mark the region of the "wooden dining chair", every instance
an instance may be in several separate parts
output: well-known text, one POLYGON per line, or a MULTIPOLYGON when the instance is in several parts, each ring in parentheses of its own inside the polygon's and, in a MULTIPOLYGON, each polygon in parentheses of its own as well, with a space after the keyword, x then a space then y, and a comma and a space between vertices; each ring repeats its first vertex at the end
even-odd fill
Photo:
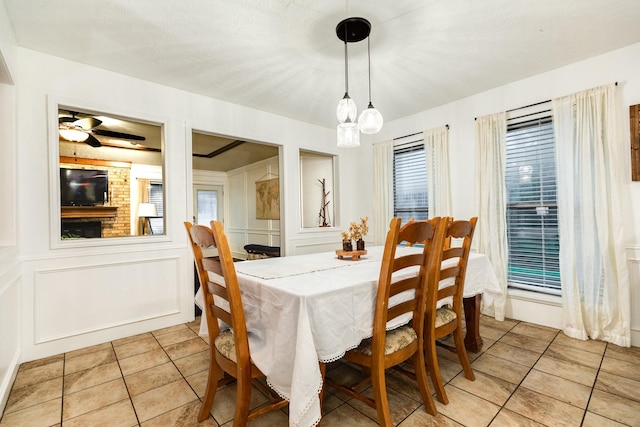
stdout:
POLYGON ((248 422, 270 411, 284 407, 289 403, 278 396, 262 382, 255 380, 265 376, 251 361, 247 331, 239 286, 229 244, 221 223, 216 221, 211 221, 211 228, 185 222, 193 253, 204 298, 204 310, 209 333, 210 349, 209 375, 205 394, 197 421, 202 422, 208 418, 219 384, 220 377, 224 373, 236 379, 237 385, 234 426, 245 426, 248 422), (250 410, 252 384, 270 399, 265 405, 250 410), (215 246, 218 251, 218 257, 205 258, 202 249, 215 246), (214 272, 223 277, 223 283, 217 283, 209 278, 209 272, 214 272))
POLYGON ((378 420, 382 426, 392 426, 386 388, 385 371, 406 361, 411 360, 420 392, 427 412, 435 416, 437 412, 429 388, 423 350, 423 337, 425 298, 428 281, 434 279, 444 239, 444 231, 440 226, 440 218, 427 221, 414 221, 401 226, 401 218, 392 218, 386 239, 378 282, 372 337, 362 341, 358 347, 346 353, 344 357, 347 361, 362 367, 362 372, 368 375, 364 380, 352 385, 344 385, 330 379, 326 381, 343 392, 362 401, 377 410, 378 420), (420 252, 407 255, 397 255, 398 244, 403 243, 424 243, 424 249, 420 252), (411 320, 397 328, 387 331, 387 322, 407 314, 411 314, 411 320), (390 298, 405 292, 410 295, 409 299, 393 306, 389 305, 390 298), (370 382, 373 389, 373 399, 363 394, 364 388, 370 382), (413 272, 407 278, 398 278, 399 274, 406 273, 413 272))
POLYGON ((438 283, 427 290, 427 305, 425 313, 425 336, 424 340, 425 350, 425 356, 438 401, 444 404, 448 404, 448 400, 440 373, 437 355, 436 346, 440 346, 456 353, 461 364, 466 378, 470 380, 475 380, 464 343, 463 328, 464 316, 463 301, 466 270, 477 218, 473 217, 469 220, 454 220, 443 218, 446 231, 445 236, 445 246, 442 253, 442 265, 446 266, 440 269, 438 276, 438 283), (454 346, 445 343, 441 339, 453 335, 454 346), (462 239, 461 246, 453 246, 452 239, 462 239), (446 304, 442 306, 442 299, 449 299, 446 304))

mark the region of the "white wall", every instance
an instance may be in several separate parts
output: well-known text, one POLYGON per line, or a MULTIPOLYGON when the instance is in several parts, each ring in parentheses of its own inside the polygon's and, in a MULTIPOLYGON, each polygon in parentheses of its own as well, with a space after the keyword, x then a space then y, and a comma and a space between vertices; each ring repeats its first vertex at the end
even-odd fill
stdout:
MULTIPOLYGON (((302 140, 305 149, 336 154, 334 131, 270 114, 192 94, 24 49, 18 49, 18 66, 16 81, 18 97, 17 174, 18 210, 23 282, 22 299, 23 347, 22 362, 190 320, 193 316, 193 276, 191 255, 184 235, 183 220, 192 218, 191 129, 237 138, 281 145, 280 166, 290 170, 293 177, 298 177, 298 154, 302 140), (163 124, 166 132, 164 140, 166 205, 166 235, 94 240, 80 246, 59 245, 54 231, 57 216, 51 206, 51 181, 57 143, 57 120, 54 109, 56 101, 94 111, 100 111, 163 124)), ((283 180, 281 189, 287 200, 281 217, 286 218, 286 231, 280 230, 280 239, 295 240, 300 232, 298 179, 283 180)), ((329 229, 317 237, 339 243, 339 230, 329 229)), ((344 205, 345 216, 353 217, 349 205, 344 205)), ((283 245, 295 253, 296 246, 283 241, 283 245)), ((346 168, 342 173, 348 177, 352 172, 346 168)))
MULTIPOLYGON (((281 247, 280 220, 272 219, 256 219, 256 182, 268 179, 280 178, 280 188, 283 183, 279 171, 279 158, 276 157, 230 171, 227 173, 228 189, 225 193, 225 232, 228 236, 233 256, 239 258, 246 258, 247 254, 243 247, 247 244, 256 244, 281 247)), ((287 198, 280 192, 280 199, 281 213, 283 210, 284 202, 287 198)))
MULTIPOLYGON (((473 196, 475 144, 475 117, 521 107, 602 85, 618 82, 619 103, 618 148, 624 160, 621 170, 625 184, 622 190, 623 204, 620 215, 625 231, 625 238, 631 282, 632 342, 634 346, 640 346, 640 182, 631 182, 630 153, 629 106, 640 103, 640 43, 548 72, 541 74, 385 124, 381 133, 377 135, 376 142, 450 124, 451 186, 454 190, 452 201, 453 215, 459 217, 469 217, 475 215, 473 196)), ((558 298, 536 302, 532 296, 514 292, 508 301, 507 316, 560 328, 561 310, 558 298)), ((471 66, 469 78, 473 78, 473 70, 471 66)))
POLYGON ((0 414, 4 410, 10 390, 17 372, 21 355, 22 327, 20 320, 21 298, 21 284, 20 267, 17 244, 18 236, 16 232, 17 218, 16 165, 16 91, 13 85, 13 75, 16 65, 16 44, 3 2, 0 2, 0 414))

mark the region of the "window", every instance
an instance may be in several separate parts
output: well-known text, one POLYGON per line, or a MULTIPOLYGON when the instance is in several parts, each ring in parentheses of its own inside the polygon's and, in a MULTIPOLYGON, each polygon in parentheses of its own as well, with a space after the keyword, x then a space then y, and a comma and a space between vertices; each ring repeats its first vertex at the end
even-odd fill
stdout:
POLYGON ((154 218, 149 218, 152 230, 154 235, 164 234, 164 230, 163 193, 162 183, 153 182, 150 184, 149 195, 149 202, 156 205, 157 213, 158 217, 154 218))
POLYGON ((509 250, 508 271, 509 286, 546 293, 560 295, 561 291, 559 268, 559 246, 556 187, 555 146, 552 119, 548 110, 542 113, 509 119, 506 140, 506 158, 507 164, 505 174, 507 197, 507 234, 509 250))
POLYGON ((428 219, 428 201, 426 164, 424 144, 420 141, 398 145, 394 149, 393 181, 394 199, 394 217, 401 217, 403 223, 407 221, 411 218, 418 220, 428 219))

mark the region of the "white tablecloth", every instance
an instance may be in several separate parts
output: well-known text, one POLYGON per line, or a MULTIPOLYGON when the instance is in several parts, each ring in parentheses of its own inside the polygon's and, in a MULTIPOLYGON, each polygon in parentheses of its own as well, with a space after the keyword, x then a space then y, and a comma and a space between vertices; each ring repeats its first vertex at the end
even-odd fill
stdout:
MULTIPOLYGON (((322 384, 318 361, 327 362, 337 360, 367 337, 371 336, 378 278, 383 246, 368 248, 368 253, 358 261, 338 260, 334 252, 247 261, 235 263, 241 288, 253 361, 267 377, 269 385, 290 402, 289 421, 290 426, 314 426, 321 418, 318 394, 322 384)), ((472 253, 469 260, 465 285, 465 298, 487 291, 501 292, 494 272, 486 256, 472 253)), ((201 334, 206 336, 206 323, 202 321, 201 334)), ((399 251, 416 251, 420 248, 398 248, 399 251)), ((201 295, 195 299, 201 304, 201 295)))

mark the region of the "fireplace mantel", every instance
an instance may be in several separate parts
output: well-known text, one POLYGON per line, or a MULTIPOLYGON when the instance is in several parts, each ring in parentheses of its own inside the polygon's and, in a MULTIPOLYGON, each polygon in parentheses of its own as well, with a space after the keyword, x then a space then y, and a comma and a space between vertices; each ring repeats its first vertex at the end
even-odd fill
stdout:
POLYGON ((91 206, 61 206, 61 218, 65 219, 68 218, 114 218, 116 214, 117 207, 91 206))

